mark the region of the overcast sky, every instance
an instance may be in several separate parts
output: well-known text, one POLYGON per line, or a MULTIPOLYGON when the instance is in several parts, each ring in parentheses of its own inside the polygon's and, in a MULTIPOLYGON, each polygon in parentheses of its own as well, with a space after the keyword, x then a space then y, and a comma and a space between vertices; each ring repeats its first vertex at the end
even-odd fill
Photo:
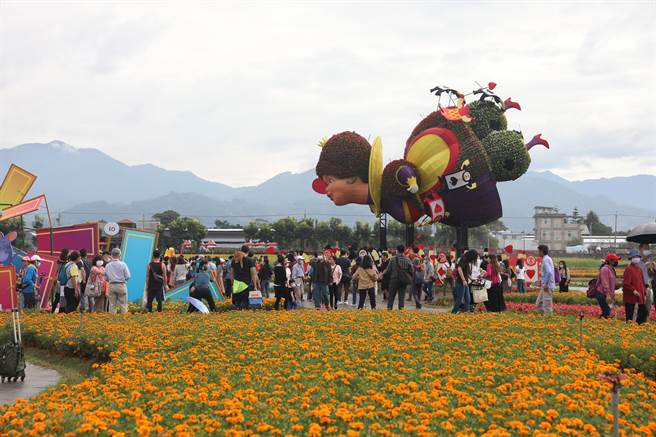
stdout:
POLYGON ((436 84, 445 84, 469 92, 479 83, 497 82, 497 93, 521 103, 523 111, 509 111, 509 127, 522 130, 527 141, 538 132, 551 142, 551 150, 533 148, 532 170, 551 170, 569 180, 656 172, 656 118, 653 113, 656 82, 656 2, 579 3, 496 3, 454 2, 316 3, 298 2, 236 3, 86 2, 0 2, 0 147, 59 139, 77 147, 95 147, 128 164, 152 163, 168 169, 189 170, 205 178, 233 185, 253 185, 283 171, 303 171, 313 167, 320 151, 316 144, 321 137, 345 130, 382 136, 386 159, 399 158, 406 138, 419 119, 434 109, 438 100, 427 91, 436 84))

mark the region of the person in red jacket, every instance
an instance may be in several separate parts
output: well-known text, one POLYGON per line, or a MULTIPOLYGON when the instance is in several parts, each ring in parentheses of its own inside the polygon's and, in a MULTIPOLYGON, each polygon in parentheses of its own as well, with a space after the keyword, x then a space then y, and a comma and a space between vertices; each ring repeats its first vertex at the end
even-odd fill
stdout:
POLYGON ((623 299, 625 307, 626 317, 626 321, 633 320, 640 324, 644 323, 647 319, 646 297, 646 293, 642 269, 639 264, 641 260, 641 257, 637 250, 631 250, 628 256, 630 263, 624 271, 623 280, 623 299))

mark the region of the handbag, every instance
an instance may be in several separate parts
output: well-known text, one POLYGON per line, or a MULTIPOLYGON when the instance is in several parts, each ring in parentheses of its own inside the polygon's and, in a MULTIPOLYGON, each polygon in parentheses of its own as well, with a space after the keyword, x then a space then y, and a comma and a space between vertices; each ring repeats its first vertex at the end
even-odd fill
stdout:
POLYGON ((474 303, 482 303, 488 301, 488 292, 485 286, 479 287, 481 286, 475 286, 477 287, 472 287, 472 291, 474 303))

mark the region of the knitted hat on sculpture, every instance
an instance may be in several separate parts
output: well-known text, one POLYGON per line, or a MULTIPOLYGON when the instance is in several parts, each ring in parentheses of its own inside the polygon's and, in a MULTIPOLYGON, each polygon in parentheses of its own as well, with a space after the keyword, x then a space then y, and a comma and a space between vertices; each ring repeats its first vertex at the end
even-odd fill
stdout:
POLYGON ((367 140, 355 132, 343 132, 334 135, 323 145, 319 160, 316 166, 316 173, 318 177, 327 176, 332 176, 342 179, 356 176, 361 178, 363 181, 368 182, 369 168, 369 162, 371 151, 371 146, 367 140))

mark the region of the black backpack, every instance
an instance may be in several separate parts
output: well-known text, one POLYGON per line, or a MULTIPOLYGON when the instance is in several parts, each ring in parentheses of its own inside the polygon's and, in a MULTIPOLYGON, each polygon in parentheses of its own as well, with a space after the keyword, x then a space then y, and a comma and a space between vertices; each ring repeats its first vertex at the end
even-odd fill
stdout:
POLYGON ((413 284, 413 275, 407 270, 402 269, 399 264, 398 259, 398 255, 396 258, 395 256, 395 261, 397 272, 397 277, 399 282, 403 284, 408 285, 413 284))

